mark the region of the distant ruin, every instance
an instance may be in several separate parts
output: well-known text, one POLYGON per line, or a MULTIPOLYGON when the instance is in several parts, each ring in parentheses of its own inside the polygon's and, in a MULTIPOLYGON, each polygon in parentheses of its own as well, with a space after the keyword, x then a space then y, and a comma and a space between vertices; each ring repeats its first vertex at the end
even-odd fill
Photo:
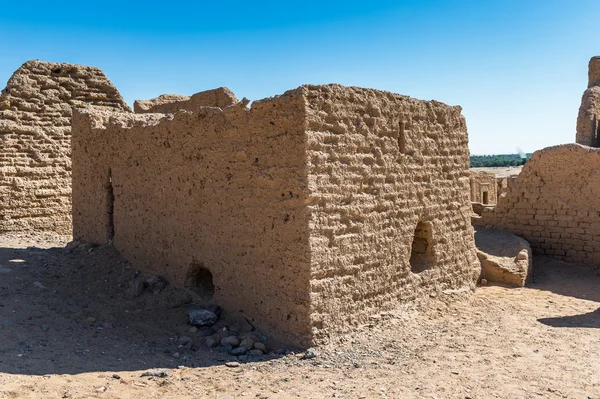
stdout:
POLYGON ((485 205, 491 205, 496 204, 498 195, 498 182, 495 173, 479 171, 470 171, 470 188, 471 202, 476 202, 485 205))
POLYGON ((597 139, 598 133, 598 117, 600 113, 600 57, 593 57, 589 64, 589 87, 584 93, 577 121, 577 144, 566 144, 546 148, 535 152, 524 166, 518 178, 509 186, 505 195, 501 196, 496 207, 483 209, 481 218, 473 218, 474 225, 507 229, 529 241, 533 252, 587 267, 600 268, 600 204, 597 200, 600 195, 600 150, 597 139))
MULTIPOLYGON (((468 138, 461 108, 375 90, 335 85, 317 86, 305 85, 275 97, 253 102, 249 110, 244 102, 225 101, 222 106, 190 104, 191 98, 164 97, 145 104, 138 102, 139 111, 161 108, 175 113, 133 114, 86 109, 73 112, 73 210, 74 238, 101 244, 111 240, 123 256, 141 269, 163 275, 175 284, 203 292, 230 312, 244 315, 254 324, 283 342, 303 346, 324 342, 368 320, 375 313, 394 308, 399 303, 455 289, 472 289, 481 269, 476 253, 470 219, 468 138)), ((222 98, 216 93, 204 92, 203 98, 222 98)))
POLYGON ((71 159, 70 138, 72 109, 89 106, 120 111, 131 111, 117 90, 99 68, 85 66, 34 61, 28 61, 15 72, 0 95, 0 231, 50 231, 62 234, 71 234, 71 159))

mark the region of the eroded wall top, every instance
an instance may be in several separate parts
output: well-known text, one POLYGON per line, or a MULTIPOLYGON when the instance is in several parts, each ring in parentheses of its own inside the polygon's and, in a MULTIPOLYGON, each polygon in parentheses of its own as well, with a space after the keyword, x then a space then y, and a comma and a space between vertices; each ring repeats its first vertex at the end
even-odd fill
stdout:
POLYGON ((174 113, 182 110, 191 111, 196 111, 203 107, 217 107, 222 109, 237 104, 238 100, 234 93, 229 89, 224 86, 219 88, 205 91, 197 93, 191 96, 186 96, 174 94, 165 94, 150 100, 136 100, 134 103, 134 109, 136 113, 174 113))

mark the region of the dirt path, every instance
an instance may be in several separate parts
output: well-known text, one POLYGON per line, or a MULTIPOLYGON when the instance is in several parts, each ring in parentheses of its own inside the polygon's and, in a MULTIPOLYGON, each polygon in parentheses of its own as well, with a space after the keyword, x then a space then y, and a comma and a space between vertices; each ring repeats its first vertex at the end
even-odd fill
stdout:
POLYGON ((529 288, 513 289, 492 286, 478 289, 475 294, 447 303, 447 298, 434 298, 416 306, 400 308, 396 312, 373 316, 373 322, 335 345, 319 349, 316 359, 302 360, 293 354, 239 359, 202 346, 203 338, 188 332, 185 317, 185 295, 173 289, 131 297, 129 282, 136 272, 109 247, 68 252, 64 248, 44 249, 40 247, 64 246, 65 242, 51 238, 0 236, 0 398, 431 398, 600 398, 600 276, 595 272, 540 258, 535 261, 535 282, 529 288), (196 346, 188 351, 178 348, 178 338, 184 334, 192 336, 196 346), (170 370, 168 377, 141 377, 144 371, 158 368, 170 370), (226 367, 225 362, 240 361, 239 367, 226 367))

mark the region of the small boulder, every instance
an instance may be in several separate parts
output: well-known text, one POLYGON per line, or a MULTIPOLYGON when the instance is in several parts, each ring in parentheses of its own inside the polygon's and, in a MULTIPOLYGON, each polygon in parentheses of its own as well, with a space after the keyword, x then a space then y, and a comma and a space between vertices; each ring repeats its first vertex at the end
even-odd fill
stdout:
POLYGON ((149 370, 142 373, 141 376, 144 377, 148 376, 151 377, 160 377, 164 378, 169 376, 169 370, 165 369, 156 369, 152 370, 149 370))
POLYGON ((205 308, 196 306, 191 306, 193 307, 188 308, 188 314, 189 324, 196 326, 210 326, 214 324, 217 320, 218 316, 213 312, 205 308))
POLYGON ((240 343, 239 339, 235 336, 228 336, 221 339, 221 345, 226 345, 228 344, 233 346, 234 347, 238 346, 240 343))
POLYGON ((239 347, 232 349, 230 352, 231 355, 238 356, 245 355, 248 349, 242 346, 239 346, 239 347))
POLYGON ((305 351, 301 358, 304 359, 312 359, 316 357, 317 355, 316 349, 314 348, 310 348, 305 351))
POLYGON ((525 240, 507 231, 501 230, 481 228, 477 227, 475 233, 475 239, 477 254, 482 267, 481 278, 486 280, 486 284, 491 281, 518 287, 522 287, 531 280, 532 272, 532 252, 529 243, 525 240))
POLYGON ((255 341, 250 338, 245 338, 240 342, 240 346, 246 347, 247 348, 253 348, 255 341))
POLYGON ((256 349, 259 350, 263 352, 266 352, 266 346, 265 344, 260 342, 255 342, 253 346, 255 350, 256 349))

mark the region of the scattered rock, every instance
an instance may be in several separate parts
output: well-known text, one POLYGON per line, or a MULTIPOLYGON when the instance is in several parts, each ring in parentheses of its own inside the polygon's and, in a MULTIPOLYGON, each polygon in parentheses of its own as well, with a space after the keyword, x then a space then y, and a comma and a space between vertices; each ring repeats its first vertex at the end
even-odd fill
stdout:
POLYGON ((199 329, 195 326, 190 327, 187 331, 187 332, 194 333, 198 332, 199 329))
POLYGON ((266 353, 267 349, 266 350, 266 345, 260 342, 255 342, 253 346, 255 350, 256 349, 266 353))
POLYGON ((228 336, 226 337, 221 339, 221 345, 226 345, 228 344, 234 347, 236 347, 240 344, 239 339, 235 336, 228 336))
POLYGON ((240 366, 240 363, 239 362, 231 361, 233 362, 228 362, 224 364, 228 367, 235 368, 236 368, 240 366))
POLYGON ((239 346, 239 347, 232 349, 230 352, 231 355, 238 356, 245 355, 248 349, 242 346, 239 346))
POLYGON ((155 377, 168 377, 169 375, 169 370, 165 369, 154 369, 152 370, 148 370, 141 374, 142 377, 148 377, 146 376, 155 377))
POLYGON ((311 359, 316 357, 317 355, 316 349, 314 348, 310 348, 306 350, 302 357, 302 359, 311 359))
POLYGON ((217 315, 213 312, 202 307, 194 306, 189 308, 188 307, 188 312, 189 324, 196 326, 210 326, 214 324, 217 320, 217 315))
POLYGON ((41 282, 37 281, 33 282, 33 284, 34 288, 42 289, 46 289, 46 288, 41 282))
POLYGON ((172 357, 176 359, 179 359, 181 355, 180 354, 179 352, 176 352, 172 354, 172 357))
POLYGON ((246 338, 242 340, 239 345, 244 347, 247 348, 253 348, 254 344, 255 343, 253 339, 249 338, 246 338))
POLYGON ((129 282, 128 294, 130 298, 135 298, 139 297, 142 293, 144 289, 144 283, 141 278, 136 278, 129 282))
POLYGON ((212 337, 208 337, 207 339, 206 337, 205 343, 204 343, 206 347, 213 348, 219 346, 219 341, 216 339, 212 337))
POLYGON ((0 274, 6 274, 12 272, 12 269, 1 266, 0 267, 0 274))
POLYGON ((183 336, 179 338, 178 343, 180 347, 184 347, 189 348, 192 346, 193 342, 193 341, 190 337, 186 336, 183 336))
POLYGON ((264 355, 264 352, 261 350, 257 349, 253 349, 247 352, 247 354, 251 356, 260 356, 264 355))
POLYGON ((149 289, 150 291, 154 293, 158 293, 165 288, 168 284, 166 280, 162 277, 157 275, 154 275, 147 278, 144 283, 144 287, 149 289))

